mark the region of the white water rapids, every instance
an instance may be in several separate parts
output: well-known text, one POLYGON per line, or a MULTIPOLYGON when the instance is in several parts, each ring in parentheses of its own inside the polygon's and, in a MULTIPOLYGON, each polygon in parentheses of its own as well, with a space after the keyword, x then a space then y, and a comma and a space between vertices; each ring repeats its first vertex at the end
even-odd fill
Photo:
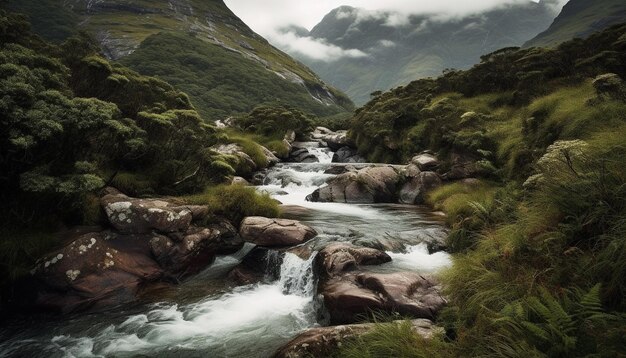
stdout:
MULTIPOLYGON (((118 307, 102 312, 79 315, 61 319, 54 317, 17 320, 0 329, 0 357, 26 356, 35 357, 268 357, 283 344, 305 329, 319 325, 320 308, 313 268, 314 253, 307 261, 289 253, 285 254, 280 267, 278 280, 234 288, 226 282, 225 275, 253 248, 249 244, 237 254, 218 258, 214 264, 204 272, 178 286, 167 296, 129 308, 118 307)), ((265 185, 258 187, 286 205, 296 205, 306 209, 286 214, 315 228, 320 234, 307 244, 314 252, 328 242, 343 241, 372 246, 387 244, 398 248, 389 252, 393 262, 370 268, 380 272, 411 270, 421 272, 433 272, 450 264, 450 256, 443 252, 429 254, 424 241, 446 234, 440 222, 426 210, 415 207, 399 205, 357 205, 334 203, 312 203, 305 200, 306 196, 325 183, 332 175, 323 172, 331 166, 332 152, 325 148, 310 148, 320 160, 318 164, 279 164, 268 172, 265 185)))

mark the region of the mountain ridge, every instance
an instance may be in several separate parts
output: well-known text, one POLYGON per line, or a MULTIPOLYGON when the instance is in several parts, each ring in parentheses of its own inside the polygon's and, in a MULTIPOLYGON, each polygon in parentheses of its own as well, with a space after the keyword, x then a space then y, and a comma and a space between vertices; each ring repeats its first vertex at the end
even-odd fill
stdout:
POLYGON ((363 104, 369 100, 369 94, 377 90, 385 90, 408 83, 414 79, 438 75, 446 68, 465 69, 480 61, 480 56, 504 47, 519 46, 549 26, 556 13, 551 2, 544 2, 512 5, 494 9, 481 14, 455 18, 442 19, 431 15, 409 15, 390 12, 375 12, 347 6, 338 7, 327 14, 310 32, 310 38, 344 49, 359 50, 369 56, 345 57, 326 62, 309 58, 305 55, 292 52, 294 56, 314 70, 323 79, 347 93, 358 104, 363 104))
MULTIPOLYGON (((148 38, 164 33, 172 33, 185 37, 184 43, 191 42, 209 52, 214 53, 233 62, 249 63, 259 75, 261 68, 275 77, 260 76, 264 78, 262 86, 269 86, 268 81, 279 81, 282 90, 275 92, 268 92, 248 103, 235 106, 234 110, 225 106, 212 111, 202 107, 200 98, 192 93, 200 93, 187 83, 181 88, 191 94, 193 102, 199 107, 204 116, 216 119, 233 114, 247 113, 255 104, 282 103, 297 107, 320 116, 331 115, 352 110, 352 102, 339 91, 327 85, 310 69, 273 46, 265 39, 253 31, 242 21, 220 0, 201 1, 197 0, 171 0, 160 2, 145 0, 78 0, 71 2, 56 0, 10 0, 6 6, 12 10, 22 12, 31 17, 34 29, 43 36, 57 41, 81 31, 85 31, 98 40, 105 55, 110 59, 120 60, 142 49, 141 44, 148 38), (292 93, 298 93, 299 100, 288 99, 292 93)), ((241 91, 252 90, 251 85, 234 79, 229 95, 229 103, 242 96, 241 91)), ((219 73, 214 73, 215 80, 196 85, 220 86, 219 73)), ((176 76, 171 74, 163 78, 169 81, 176 76)), ((149 72, 145 75, 164 75, 163 73, 149 72)), ((195 73, 193 77, 203 77, 205 73, 195 73)), ((160 59, 167 62, 168 58, 160 59)))
POLYGON ((594 1, 578 0, 571 0, 565 4, 562 10, 548 29, 525 43, 523 47, 530 47, 535 46, 550 47, 555 46, 565 41, 578 37, 585 38, 597 31, 600 31, 613 25, 626 21, 626 3, 619 0, 598 0, 594 1))

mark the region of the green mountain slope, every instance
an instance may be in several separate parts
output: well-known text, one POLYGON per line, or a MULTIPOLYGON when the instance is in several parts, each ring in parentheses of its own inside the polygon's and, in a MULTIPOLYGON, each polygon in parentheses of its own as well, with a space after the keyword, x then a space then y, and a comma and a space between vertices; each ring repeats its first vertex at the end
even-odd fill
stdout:
POLYGON ((60 40, 77 31, 85 31, 98 40, 106 56, 111 59, 120 59, 135 70, 140 70, 147 75, 155 75, 178 83, 180 87, 190 93, 192 101, 204 117, 215 120, 229 115, 247 112, 259 104, 284 103, 321 116, 330 115, 351 110, 353 104, 342 93, 326 85, 308 68, 272 46, 232 13, 221 0, 79 0, 73 1, 51 0, 9 0, 6 6, 10 9, 28 14, 38 34, 52 40, 60 40), (181 59, 181 53, 196 54, 187 60, 181 59), (156 61, 156 63, 140 63, 137 58, 156 61), (203 91, 212 93, 208 104, 206 95, 200 95, 203 91), (124 59, 131 54, 135 59, 124 59), (177 41, 171 41, 173 35, 177 41), (174 80, 181 77, 186 80, 174 80), (151 40, 142 45, 146 39, 151 40))
POLYGON ((552 5, 544 3, 529 3, 499 8, 484 13, 468 16, 464 18, 441 18, 429 15, 409 16, 406 23, 393 21, 402 14, 371 12, 346 6, 340 7, 329 13, 309 34, 313 38, 346 49, 357 49, 368 55, 363 57, 345 57, 328 61, 313 60, 302 55, 292 53, 317 72, 325 81, 347 93, 357 104, 364 104, 372 91, 386 90, 409 82, 414 79, 438 75, 446 68, 466 69, 478 62, 481 55, 503 47, 519 46, 548 26, 556 14, 552 5))
POLYGON ((626 21, 626 2, 622 0, 570 0, 563 8, 561 12, 550 27, 536 37, 524 44, 524 47, 539 46, 547 47, 550 46, 555 46, 563 42, 577 37, 584 38, 597 31, 600 31, 612 25, 626 21))
POLYGON ((356 112, 350 132, 360 150, 369 160, 405 163, 423 150, 430 150, 439 160, 436 170, 444 178, 444 184, 426 195, 427 202, 436 209, 446 212, 451 231, 447 239, 448 252, 456 252, 453 266, 440 276, 450 305, 438 316, 438 324, 446 328, 446 334, 432 340, 419 339, 410 328, 403 331, 379 326, 376 331, 343 346, 337 357, 620 357, 626 352, 624 337, 626 322, 626 150, 626 22, 591 35, 588 39, 568 41, 555 48, 505 49, 483 56, 481 63, 466 71, 452 71, 435 79, 423 79, 378 95, 356 112))

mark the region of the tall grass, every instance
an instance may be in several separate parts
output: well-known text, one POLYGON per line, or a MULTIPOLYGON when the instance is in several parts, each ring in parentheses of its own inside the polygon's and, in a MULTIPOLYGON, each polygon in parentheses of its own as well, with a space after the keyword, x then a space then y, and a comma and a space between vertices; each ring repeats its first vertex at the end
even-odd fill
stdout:
POLYGON ((405 357, 424 358, 453 357, 450 345, 444 343, 442 335, 437 335, 428 339, 421 336, 414 331, 411 321, 408 320, 400 322, 377 323, 372 331, 356 338, 343 343, 335 357, 346 358, 356 358, 405 357))
POLYGON ((194 205, 204 205, 208 206, 211 216, 217 215, 225 217, 232 221, 234 224, 238 225, 244 217, 251 216, 278 217, 280 213, 278 203, 267 194, 262 194, 258 192, 253 188, 240 185, 221 185, 207 188, 203 193, 181 197, 184 202, 194 205))

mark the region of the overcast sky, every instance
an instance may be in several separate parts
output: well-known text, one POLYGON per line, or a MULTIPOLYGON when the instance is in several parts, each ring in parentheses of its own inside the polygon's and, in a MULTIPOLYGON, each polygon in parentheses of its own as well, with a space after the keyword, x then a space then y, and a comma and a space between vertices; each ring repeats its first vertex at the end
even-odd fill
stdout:
MULTIPOLYGON (((299 52, 314 58, 321 60, 346 56, 358 57, 364 55, 360 51, 352 49, 341 49, 310 38, 300 38, 293 33, 284 33, 276 31, 289 25, 297 25, 310 29, 318 23, 328 13, 333 9, 343 5, 347 5, 373 11, 397 12, 405 17, 412 14, 422 14, 429 13, 441 16, 456 17, 478 13, 500 6, 504 6, 514 3, 524 3, 532 0, 361 0, 224 0, 228 7, 256 32, 263 36, 275 45, 289 52, 299 52)), ((559 3, 555 6, 561 6, 569 0, 549 0, 559 3)))

